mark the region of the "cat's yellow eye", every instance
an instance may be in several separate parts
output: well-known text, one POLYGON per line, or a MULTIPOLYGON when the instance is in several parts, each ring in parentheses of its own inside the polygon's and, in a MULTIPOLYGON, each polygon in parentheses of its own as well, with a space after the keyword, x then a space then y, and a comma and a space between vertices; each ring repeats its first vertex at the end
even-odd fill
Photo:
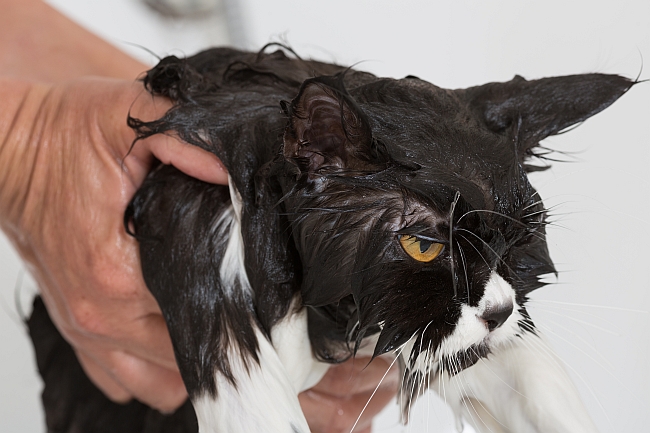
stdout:
POLYGON ((421 262, 429 262, 435 259, 442 251, 445 245, 410 235, 399 235, 399 242, 406 253, 415 260, 421 262))

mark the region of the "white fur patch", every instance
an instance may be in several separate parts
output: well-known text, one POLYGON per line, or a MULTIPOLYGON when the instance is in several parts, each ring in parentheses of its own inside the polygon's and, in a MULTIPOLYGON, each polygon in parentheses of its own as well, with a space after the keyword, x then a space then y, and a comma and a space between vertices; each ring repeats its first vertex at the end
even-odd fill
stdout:
POLYGON ((217 398, 206 395, 193 400, 201 433, 266 433, 270 432, 307 433, 309 429, 299 404, 297 396, 300 391, 310 388, 318 382, 330 366, 319 362, 313 358, 307 332, 307 315, 304 309, 297 313, 289 315, 274 327, 272 332, 273 346, 256 327, 256 335, 259 346, 258 355, 259 365, 252 360, 245 365, 238 350, 230 348, 229 353, 229 362, 237 384, 235 387, 219 373, 216 373, 217 398))
MULTIPOLYGON (((318 384, 331 365, 319 361, 313 357, 308 334, 307 311, 303 308, 297 313, 289 314, 272 329, 271 335, 274 347, 297 394, 318 384)), ((295 300, 289 311, 293 311, 298 301, 295 300)))
POLYGON ((515 293, 511 285, 494 271, 486 284, 484 294, 476 308, 464 304, 461 309, 461 315, 452 334, 446 337, 438 348, 438 352, 441 356, 452 355, 461 352, 478 343, 485 342, 492 348, 510 340, 519 331, 517 323, 522 317, 518 312, 519 307, 515 301, 515 293), (485 323, 481 318, 489 307, 513 303, 513 313, 502 326, 490 332, 485 323))
POLYGON ((451 405, 460 421, 461 416, 480 433, 593 433, 598 432, 585 409, 575 388, 558 358, 543 338, 530 333, 525 333, 507 345, 503 345, 486 358, 452 378, 446 374, 432 378, 431 389, 435 390, 451 405))
POLYGON ((232 179, 229 174, 228 179, 229 192, 231 200, 235 213, 237 221, 239 222, 241 221, 242 205, 242 199, 240 194, 236 188, 232 179))
POLYGON ((290 377, 275 349, 260 331, 256 329, 256 335, 259 345, 259 365, 251 360, 246 366, 236 349, 230 350, 229 357, 231 369, 236 381, 236 388, 218 372, 215 376, 218 394, 216 398, 206 395, 193 399, 193 404, 196 411, 200 433, 308 433, 309 429, 297 399, 296 380, 290 377))
MULTIPOLYGON (((519 307, 515 300, 515 293, 511 285, 494 271, 485 286, 484 294, 476 308, 465 304, 461 308, 461 314, 453 332, 443 340, 433 354, 431 348, 419 347, 417 352, 419 353, 413 365, 413 369, 425 374, 436 369, 438 361, 443 357, 456 355, 479 343, 486 343, 491 348, 499 347, 512 340, 515 335, 519 333, 518 321, 524 319, 518 311, 519 307), (481 317, 489 307, 513 303, 513 313, 500 327, 490 332, 485 322, 481 317)), ((416 338, 413 336, 404 346, 402 353, 403 361, 408 365, 416 338)))
MULTIPOLYGON (((314 360, 307 332, 307 313, 304 309, 296 313, 291 313, 276 325, 272 331, 273 346, 258 328, 254 328, 259 347, 258 351, 259 365, 252 359, 245 363, 238 348, 228 347, 228 358, 236 386, 218 372, 214 373, 218 396, 203 395, 192 400, 196 412, 200 433, 283 433, 308 433, 309 429, 299 404, 297 396, 299 392, 312 386, 320 380, 329 366, 314 360)), ((214 224, 221 230, 230 229, 226 251, 220 267, 220 277, 227 294, 239 283, 241 289, 253 295, 245 269, 243 240, 241 232, 241 198, 230 179, 230 192, 232 205, 214 224)), ((295 303, 289 311, 295 311, 295 303)))
POLYGON ((235 188, 231 179, 229 177, 229 186, 232 205, 223 215, 230 218, 230 231, 224 256, 220 266, 220 277, 226 294, 230 294, 233 287, 239 282, 240 286, 252 296, 251 290, 247 275, 245 271, 245 261, 243 239, 241 232, 241 207, 242 209, 241 197, 235 188))

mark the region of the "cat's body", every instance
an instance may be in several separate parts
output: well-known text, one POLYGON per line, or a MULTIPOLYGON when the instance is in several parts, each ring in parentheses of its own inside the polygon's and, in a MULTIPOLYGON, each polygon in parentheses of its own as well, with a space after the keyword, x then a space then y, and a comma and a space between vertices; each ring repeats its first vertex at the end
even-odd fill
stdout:
POLYGON ((159 121, 148 123, 130 120, 141 136, 172 131, 185 140, 217 154, 231 174, 230 188, 205 184, 189 178, 170 167, 158 167, 139 190, 125 218, 139 241, 145 280, 161 306, 171 334, 178 363, 203 432, 309 432, 296 393, 315 384, 330 363, 346 359, 362 346, 376 355, 393 353, 401 364, 405 375, 399 400, 406 418, 413 399, 428 387, 445 394, 446 400, 481 432, 591 432, 596 431, 567 376, 537 332, 525 309, 526 294, 542 285, 540 276, 555 272, 545 244, 545 208, 526 176, 539 141, 595 114, 620 97, 633 83, 622 77, 595 74, 529 81, 520 78, 452 92, 415 78, 387 79, 337 66, 286 57, 283 52, 253 54, 217 48, 185 60, 169 57, 148 73, 144 83, 153 93, 170 97, 176 105, 159 121))

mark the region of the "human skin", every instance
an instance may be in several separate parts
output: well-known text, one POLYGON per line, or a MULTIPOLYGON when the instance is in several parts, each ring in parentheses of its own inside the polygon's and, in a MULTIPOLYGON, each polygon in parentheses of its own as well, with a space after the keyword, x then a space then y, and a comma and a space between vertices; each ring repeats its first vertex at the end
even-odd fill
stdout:
POLYGON ((97 78, 81 79, 54 85, 5 79, 0 81, 0 97, 4 102, 0 123, 0 225, 27 264, 36 281, 53 320, 66 338, 73 346, 86 372, 101 389, 115 401, 126 401, 134 397, 162 410, 169 411, 180 405, 187 396, 177 370, 165 324, 156 303, 142 280, 136 242, 124 230, 121 215, 133 194, 148 172, 154 154, 162 160, 191 168, 191 174, 215 182, 226 182, 226 170, 214 170, 215 160, 204 159, 194 147, 180 144, 170 137, 163 136, 137 144, 129 156, 124 159, 135 137, 124 121, 129 110, 138 117, 153 119, 166 110, 169 102, 152 100, 137 82, 97 78))
MULTIPOLYGON (((126 205, 150 169, 154 157, 206 182, 227 183, 226 171, 214 155, 165 135, 155 136, 138 143, 126 157, 135 136, 125 122, 128 113, 146 120, 157 118, 171 106, 168 100, 150 97, 134 78, 148 68, 67 19, 46 5, 37 0, 0 0, 0 100, 4 101, 0 113, 0 225, 33 273, 54 322, 73 346, 82 365, 93 382, 117 403, 136 398, 163 411, 175 410, 187 397, 175 362, 167 329, 158 306, 142 280, 136 242, 123 230, 122 217, 126 205), (86 74, 106 77, 88 79, 86 74)), ((299 397, 313 432, 348 431, 386 370, 389 364, 380 359, 365 367, 368 360, 358 359, 330 370, 322 382, 299 397), (336 422, 331 422, 325 407, 336 408, 336 422)), ((395 393, 397 373, 391 370, 354 431, 368 432, 372 418, 395 393)))

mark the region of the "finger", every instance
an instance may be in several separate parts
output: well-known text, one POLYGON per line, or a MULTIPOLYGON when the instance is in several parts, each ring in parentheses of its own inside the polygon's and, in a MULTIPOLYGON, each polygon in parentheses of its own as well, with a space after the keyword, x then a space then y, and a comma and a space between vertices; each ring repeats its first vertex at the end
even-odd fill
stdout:
POLYGON ((178 371, 169 334, 163 318, 160 314, 150 314, 138 320, 131 320, 127 318, 129 305, 121 311, 111 308, 106 311, 96 310, 97 314, 92 320, 102 322, 96 325, 85 322, 82 329, 78 325, 72 327, 64 325, 62 330, 67 339, 76 347, 81 348, 87 352, 97 352, 101 350, 125 351, 168 370, 178 371))
MULTIPOLYGON (((104 337, 94 337, 94 343, 105 344, 110 344, 125 350, 138 357, 171 371, 178 372, 178 369, 173 351, 173 347, 165 321, 161 314, 150 314, 142 318, 133 322, 115 323, 112 329, 112 335, 104 337)), ((113 322, 109 318, 107 321, 113 322)))
POLYGON ((141 320, 141 333, 136 341, 133 341, 133 346, 130 350, 142 358, 159 365, 169 370, 178 372, 178 368, 174 354, 170 335, 165 320, 161 314, 151 314, 141 320))
POLYGON ((215 155, 196 146, 185 143, 174 137, 159 134, 146 139, 143 143, 150 152, 162 163, 172 165, 181 171, 188 175, 209 183, 226 185, 228 182, 228 174, 224 165, 215 155))
MULTIPOLYGON (((362 406, 360 408, 356 398, 340 398, 325 394, 315 391, 309 390, 299 394, 299 401, 302 409, 312 433, 346 433, 350 432, 361 412, 362 406)), ((364 414, 353 431, 356 432, 371 425, 372 417, 364 414)))
POLYGON ((354 358, 341 364, 330 367, 327 373, 319 383, 311 389, 337 397, 347 397, 354 394, 372 390, 381 382, 381 385, 386 387, 397 387, 397 374, 394 366, 388 371, 391 364, 388 359, 380 357, 375 359, 369 363, 370 358, 366 357, 354 358))
MULTIPOLYGON (((126 158, 124 163, 128 166, 132 163, 138 166, 138 173, 133 173, 136 185, 140 184, 146 175, 150 167, 152 154, 163 163, 171 165, 188 175, 209 183, 222 184, 227 184, 227 169, 215 155, 198 147, 184 142, 174 137, 162 134, 157 134, 137 143, 126 158)), ((155 97, 146 94, 140 83, 134 83, 126 93, 131 99, 130 113, 133 117, 148 121, 161 118, 173 104, 167 98, 155 97)), ((130 149, 132 140, 135 136, 132 131, 124 131, 125 123, 121 122, 118 129, 123 130, 122 142, 129 145, 125 149, 130 149)))
POLYGON ((77 351, 78 358, 89 378, 107 397, 116 402, 123 403, 135 398, 142 402, 163 412, 172 412, 183 404, 187 397, 186 389, 178 372, 169 370, 122 351, 99 351, 93 353, 92 357, 77 351))
POLYGON ((105 358, 109 363, 108 367, 112 375, 119 384, 126 389, 138 400, 162 412, 172 412, 182 405, 187 398, 187 393, 179 373, 165 368, 125 352, 114 351, 107 354, 105 358))
POLYGON ((395 397, 396 389, 380 388, 373 395, 372 391, 356 394, 346 397, 336 397, 326 393, 312 390, 305 391, 299 395, 299 400, 310 427, 313 433, 321 433, 350 432, 352 427, 356 424, 354 432, 360 432, 372 425, 373 418, 395 397))
POLYGON ((398 369, 384 358, 377 358, 368 365, 369 358, 360 358, 351 360, 331 368, 323 379, 313 388, 299 395, 300 402, 311 429, 315 433, 321 433, 350 432, 351 427, 356 424, 354 432, 368 432, 372 424, 372 420, 396 394, 399 377, 398 369))
POLYGON ((77 350, 77 356, 84 370, 92 382, 110 399, 118 403, 124 403, 134 398, 162 412, 172 412, 182 405, 187 398, 187 392, 179 373, 159 366, 125 352, 117 351, 100 351, 94 352, 92 357, 77 350), (95 359, 101 360, 97 363, 95 359))
POLYGON ((82 352, 75 350, 76 355, 83 369, 88 377, 93 383, 99 389, 111 400, 118 403, 127 403, 133 396, 108 374, 105 370, 89 357, 83 354, 82 352))
POLYGON ((139 82, 133 83, 102 79, 89 79, 81 90, 92 91, 98 82, 104 86, 112 86, 113 92, 111 97, 107 94, 100 94, 101 106, 94 106, 89 109, 87 115, 98 124, 98 142, 107 143, 110 156, 121 161, 136 187, 140 185, 150 170, 153 155, 165 164, 171 164, 188 175, 210 183, 227 184, 227 171, 224 166, 214 154, 166 135, 158 134, 138 142, 132 147, 133 141, 136 137, 134 131, 127 126, 126 117, 127 113, 134 118, 149 121, 161 118, 173 104, 164 97, 153 97, 147 93, 139 82))

